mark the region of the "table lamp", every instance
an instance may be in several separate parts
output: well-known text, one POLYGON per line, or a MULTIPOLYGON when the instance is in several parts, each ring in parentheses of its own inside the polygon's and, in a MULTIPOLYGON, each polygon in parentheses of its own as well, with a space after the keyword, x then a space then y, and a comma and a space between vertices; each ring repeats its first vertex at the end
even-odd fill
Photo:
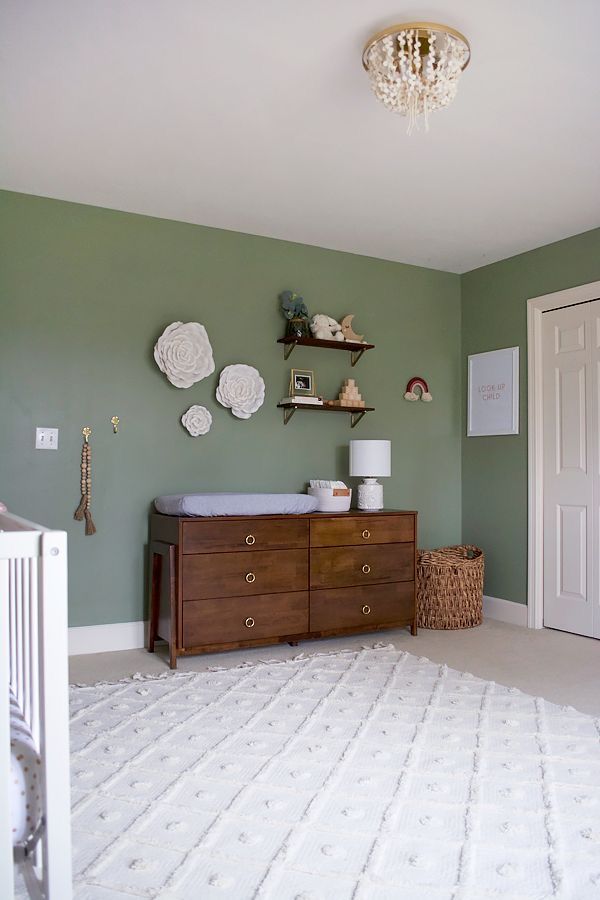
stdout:
POLYGON ((391 442, 387 440, 351 440, 350 445, 350 457, 349 472, 352 477, 363 477, 363 483, 358 486, 358 509, 365 510, 379 510, 383 508, 383 486, 377 482, 377 477, 389 477, 391 473, 391 442))

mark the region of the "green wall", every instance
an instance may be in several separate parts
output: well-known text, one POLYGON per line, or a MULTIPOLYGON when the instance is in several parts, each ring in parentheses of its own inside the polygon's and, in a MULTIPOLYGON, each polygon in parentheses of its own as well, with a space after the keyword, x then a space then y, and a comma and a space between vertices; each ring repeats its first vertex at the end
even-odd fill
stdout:
MULTIPOLYGON (((462 345, 463 395, 466 400, 467 358, 469 354, 518 345, 520 349, 520 434, 515 436, 463 438, 462 462, 462 512, 464 541, 478 544, 486 550, 486 594, 526 604, 527 575, 527 299, 600 279, 600 229, 585 233, 473 271, 462 276, 462 345)), ((463 402, 463 434, 466 434, 466 410, 463 402)))
POLYGON ((69 532, 71 625, 85 625, 140 620, 145 613, 145 550, 149 504, 155 495, 190 490, 248 490, 303 491, 308 478, 347 477, 347 444, 350 438, 391 438, 393 450, 393 476, 385 484, 386 506, 419 509, 421 547, 460 541, 461 393, 460 354, 460 278, 456 275, 285 242, 6 192, 0 195, 0 496, 16 513, 69 532), (284 332, 276 295, 287 287, 301 291, 311 312, 356 313, 355 327, 376 345, 352 371, 347 353, 299 348, 286 363, 276 339, 284 332), (165 326, 175 320, 199 320, 208 328, 217 367, 213 375, 184 392, 170 385, 153 363, 152 348, 165 326), (352 432, 347 417, 299 412, 285 428, 275 404, 286 393, 290 365, 315 370, 319 393, 335 397, 343 378, 354 375, 367 403, 377 408, 352 432), (213 399, 220 369, 235 361, 256 365, 266 381, 266 404, 248 421, 237 420, 213 399), (99 533, 89 538, 71 517, 79 499, 81 426, 93 427, 93 514, 99 533), (192 440, 178 421, 192 403, 206 404, 214 416, 209 435, 192 440), (417 373, 430 381, 434 403, 406 403, 402 398, 407 379, 417 373), (60 427, 58 452, 33 450, 35 425, 60 427), (110 417, 121 416, 120 434, 113 435, 110 417))

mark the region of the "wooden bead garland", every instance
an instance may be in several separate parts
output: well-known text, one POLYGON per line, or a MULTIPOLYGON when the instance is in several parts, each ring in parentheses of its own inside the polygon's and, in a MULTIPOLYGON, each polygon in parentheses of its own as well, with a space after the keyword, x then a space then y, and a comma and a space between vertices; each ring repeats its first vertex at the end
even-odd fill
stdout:
POLYGON ((86 427, 81 431, 84 435, 84 441, 82 446, 81 463, 81 500, 74 514, 74 519, 81 522, 85 517, 85 535, 92 535, 96 533, 96 528, 93 521, 90 510, 91 500, 91 447, 88 442, 91 429, 86 427))

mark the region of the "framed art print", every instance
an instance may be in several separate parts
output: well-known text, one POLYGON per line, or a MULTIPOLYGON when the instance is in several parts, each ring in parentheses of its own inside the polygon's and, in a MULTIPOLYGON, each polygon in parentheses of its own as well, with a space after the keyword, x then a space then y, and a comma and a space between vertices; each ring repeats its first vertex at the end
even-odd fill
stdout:
POLYGON ((468 385, 467 436, 504 435, 515 435, 519 433, 519 347, 514 347, 476 354, 468 356, 468 385))

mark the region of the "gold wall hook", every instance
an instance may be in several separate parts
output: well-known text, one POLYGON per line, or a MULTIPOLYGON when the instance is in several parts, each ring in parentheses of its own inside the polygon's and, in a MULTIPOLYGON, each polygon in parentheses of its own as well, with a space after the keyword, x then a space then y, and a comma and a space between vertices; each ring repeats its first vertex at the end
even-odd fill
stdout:
POLYGON ((116 435, 118 432, 119 421, 120 422, 119 416, 112 416, 110 421, 113 427, 113 431, 116 435))
POLYGON ((82 435, 84 436, 85 442, 86 443, 88 443, 90 435, 92 434, 92 429, 88 426, 86 426, 82 428, 82 435))

